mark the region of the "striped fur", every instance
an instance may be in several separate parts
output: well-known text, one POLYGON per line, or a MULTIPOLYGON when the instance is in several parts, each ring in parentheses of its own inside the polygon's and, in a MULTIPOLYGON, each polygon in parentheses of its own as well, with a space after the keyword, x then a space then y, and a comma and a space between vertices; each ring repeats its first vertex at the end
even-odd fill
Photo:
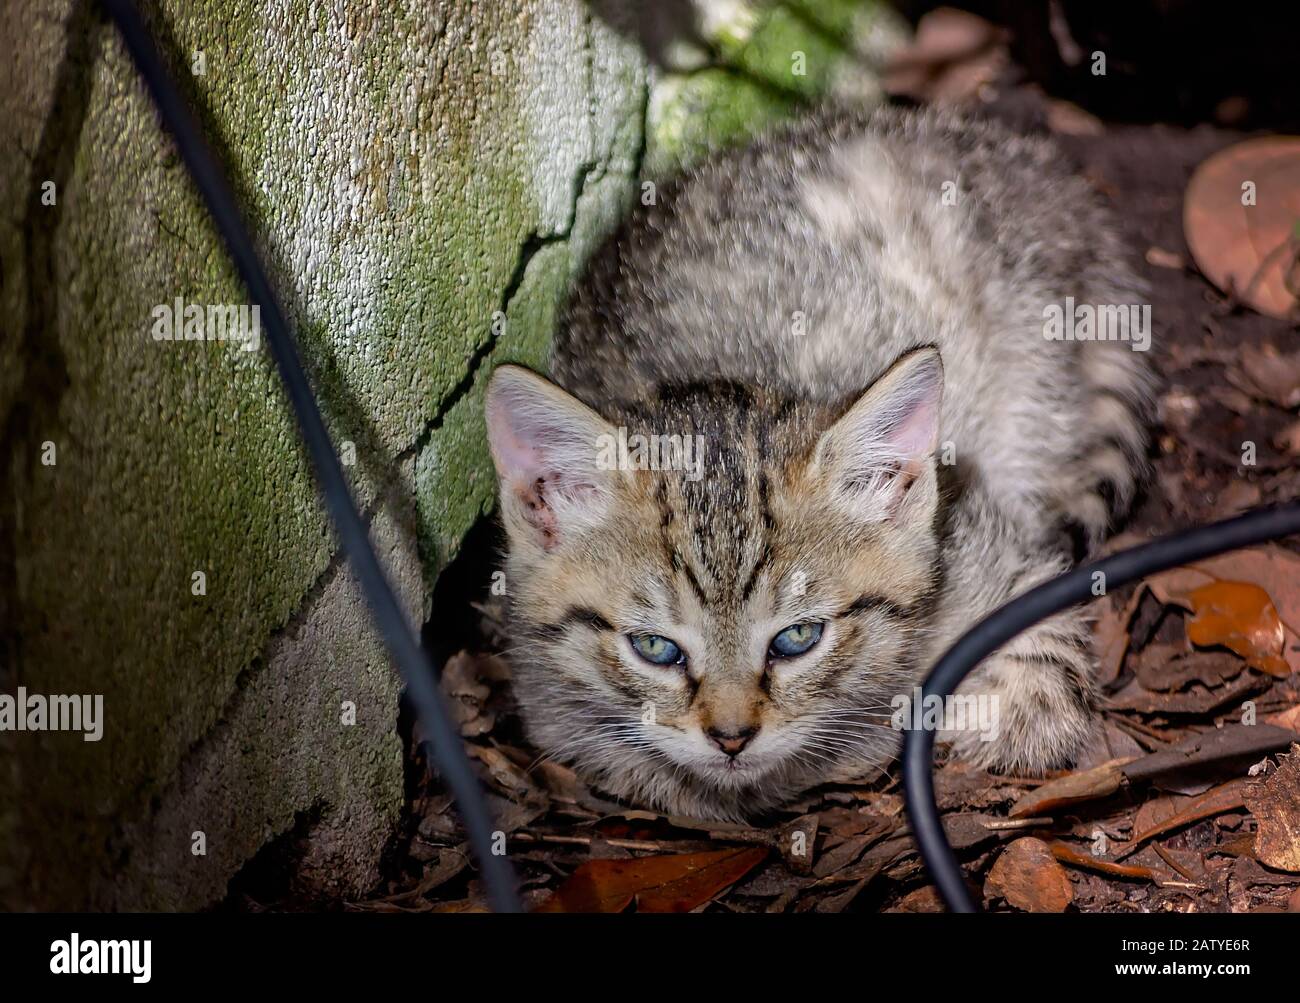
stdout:
MULTIPOLYGON (((867 119, 826 115, 710 162, 660 192, 594 257, 557 337, 551 383, 514 366, 497 370, 488 389, 487 418, 510 549, 506 563, 517 693, 532 740, 611 793, 673 812, 719 818, 752 817, 819 783, 861 776, 890 759, 898 743, 890 712, 944 648, 984 613, 1068 565, 1060 528, 1069 523, 1095 544, 1131 500, 1142 476, 1152 381, 1143 356, 1121 343, 1046 341, 1042 309, 1068 295, 1087 303, 1139 303, 1142 291, 1102 208, 1047 144, 937 115, 885 111, 867 119), (677 469, 608 468, 597 444, 619 434, 699 435, 705 452, 698 480, 677 469), (767 657, 772 637, 790 623, 823 622, 821 642, 793 660, 767 657), (686 666, 650 666, 629 648, 629 634, 669 636, 689 655, 686 666), (756 730, 740 754, 728 755, 706 736, 756 730), (961 194, 955 207, 940 198, 949 179, 961 194)), ((948 735, 963 755, 997 769, 1038 770, 1070 762, 1091 730, 1092 662, 1083 619, 1072 613, 1037 626, 986 662, 967 689, 998 697, 1000 735, 993 743, 969 730, 948 735)))

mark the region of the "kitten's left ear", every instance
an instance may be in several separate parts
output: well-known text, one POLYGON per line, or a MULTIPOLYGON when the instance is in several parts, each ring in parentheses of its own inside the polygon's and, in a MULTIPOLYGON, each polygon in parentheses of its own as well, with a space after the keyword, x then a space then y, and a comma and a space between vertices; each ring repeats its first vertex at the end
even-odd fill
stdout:
POLYGON ((935 495, 932 456, 937 444, 943 387, 943 369, 938 350, 928 346, 908 353, 895 362, 819 440, 814 456, 815 465, 824 473, 837 497, 859 518, 868 522, 882 522, 899 516, 916 486, 925 487, 926 500, 935 495))

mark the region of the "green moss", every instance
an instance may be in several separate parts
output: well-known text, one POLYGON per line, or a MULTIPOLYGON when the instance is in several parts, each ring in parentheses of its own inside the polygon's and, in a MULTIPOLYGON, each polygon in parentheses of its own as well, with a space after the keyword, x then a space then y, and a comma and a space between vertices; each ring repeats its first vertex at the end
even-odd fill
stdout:
POLYGON ((781 0, 781 6, 805 25, 808 30, 817 32, 835 42, 840 48, 851 49, 857 45, 856 33, 860 30, 863 14, 870 16, 878 9, 884 5, 877 0, 866 2, 862 0, 781 0))
POLYGON ((652 139, 645 165, 645 173, 652 177, 665 176, 702 158, 712 151, 737 143, 790 114, 797 102, 727 69, 710 68, 682 77, 668 77, 658 84, 652 99, 649 129, 652 139))
POLYGON ((774 6, 761 11, 751 30, 741 36, 722 34, 716 43, 723 64, 782 95, 804 100, 813 98, 828 91, 834 67, 847 56, 841 44, 809 25, 805 19, 780 6, 774 6))
POLYGON ((646 171, 653 176, 667 176, 691 165, 712 151, 741 142, 772 124, 828 97, 849 100, 874 100, 880 95, 864 52, 877 46, 867 38, 885 8, 876 0, 786 0, 777 4, 743 3, 733 6, 731 19, 708 24, 703 42, 709 50, 705 66, 688 72, 663 74, 656 84, 651 103, 646 171))

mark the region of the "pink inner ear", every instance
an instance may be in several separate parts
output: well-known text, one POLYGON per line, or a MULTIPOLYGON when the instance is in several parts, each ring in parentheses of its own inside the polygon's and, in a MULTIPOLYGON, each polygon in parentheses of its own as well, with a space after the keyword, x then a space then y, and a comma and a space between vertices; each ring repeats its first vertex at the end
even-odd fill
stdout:
POLYGON ((508 397, 488 412, 488 431, 498 469, 503 479, 517 488, 520 484, 529 485, 546 474, 546 461, 543 449, 539 447, 537 429, 521 426, 518 402, 508 397))
POLYGON ((899 453, 907 457, 918 458, 931 450, 935 439, 938 420, 938 410, 937 401, 927 396, 918 400, 912 408, 887 435, 887 439, 898 449, 899 453))
POLYGON ((506 479, 514 483, 529 483, 541 476, 544 465, 543 453, 528 441, 518 436, 509 422, 499 419, 493 421, 492 440, 495 447, 496 457, 506 479))

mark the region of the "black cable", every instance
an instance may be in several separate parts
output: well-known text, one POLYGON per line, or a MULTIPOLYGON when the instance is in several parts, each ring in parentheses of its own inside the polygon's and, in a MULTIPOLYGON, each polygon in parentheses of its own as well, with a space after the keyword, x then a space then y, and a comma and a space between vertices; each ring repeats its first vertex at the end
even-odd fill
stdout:
POLYGON ((434 672, 410 627, 370 543, 365 523, 356 507, 278 302, 228 183, 199 126, 161 60, 150 31, 131 0, 102 0, 121 36, 203 198, 254 304, 260 307, 270 349, 298 421, 323 497, 344 551, 368 601, 373 618, 402 677, 437 766, 455 798, 493 910, 515 913, 520 910, 513 870, 505 857, 491 852, 494 828, 485 798, 442 701, 434 672))
MULTIPOLYGON (((937 663, 924 683, 922 700, 931 696, 948 697, 984 658, 1030 626, 1070 606, 1093 599, 1094 574, 1101 572, 1106 590, 1117 588, 1166 570, 1237 549, 1300 532, 1300 502, 1290 502, 1280 507, 1256 510, 1228 520, 1174 534, 1079 567, 1033 589, 996 610, 964 634, 937 663)), ((954 912, 975 912, 979 910, 967 887, 958 861, 943 831, 934 793, 932 766, 935 731, 918 729, 905 732, 902 759, 905 800, 912 831, 923 859, 945 904, 954 912)))

